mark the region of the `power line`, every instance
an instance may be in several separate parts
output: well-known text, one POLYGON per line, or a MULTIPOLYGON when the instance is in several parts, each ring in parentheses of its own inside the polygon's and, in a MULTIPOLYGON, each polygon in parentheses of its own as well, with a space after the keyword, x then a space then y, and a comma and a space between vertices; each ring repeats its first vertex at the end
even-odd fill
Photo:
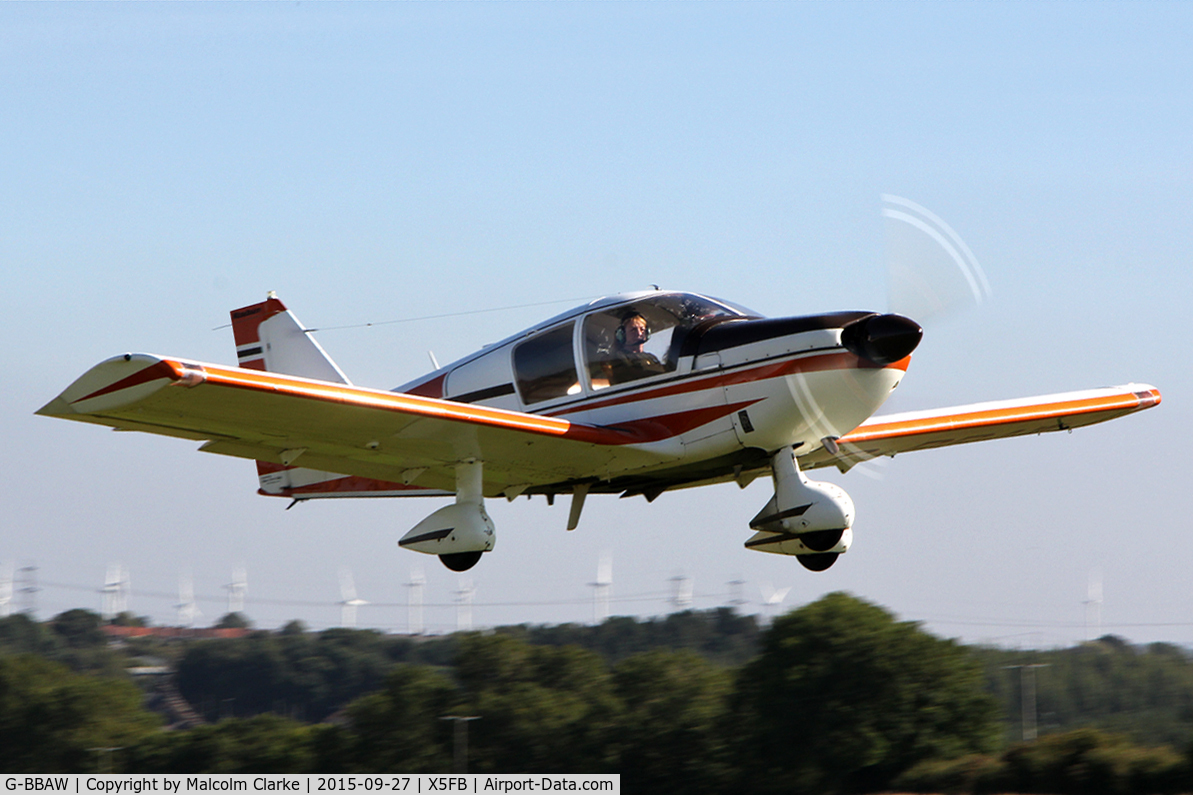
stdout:
MULTIPOLYGON (((602 296, 586 296, 575 298, 570 298, 508 306, 405 318, 383 321, 379 321, 305 329, 305 333, 364 328, 439 319, 477 315, 560 304, 595 300, 602 296)), ((211 330, 216 331, 231 327, 230 322, 216 327, 211 330)))
MULTIPOLYGON (((583 605, 590 604, 591 599, 586 596, 566 599, 474 602, 473 607, 550 606, 583 605)), ((244 596, 244 604, 308 607, 336 607, 341 605, 340 601, 333 600, 321 601, 244 596)), ((627 602, 656 601, 670 598, 667 591, 654 591, 609 598, 611 602, 627 602)), ((134 589, 129 592, 132 597, 175 600, 177 595, 167 592, 134 589)), ((42 586, 82 592, 94 593, 95 588, 59 582, 42 581, 42 586)), ((227 597, 223 595, 206 595, 194 594, 195 602, 224 603, 227 597)), ((407 607, 407 602, 370 602, 368 607, 407 607)), ((424 607, 455 607, 457 602, 424 603, 424 607)), ((699 596, 699 598, 719 598, 718 594, 699 596)))
MULTIPOLYGON (((1016 629, 1080 629, 1085 627, 1085 621, 1053 621, 997 618, 920 615, 916 617, 907 616, 908 620, 945 626, 1001 627, 1016 629)), ((592 596, 570 598, 535 600, 510 600, 473 602, 473 608, 578 606, 592 604, 592 596)), ((338 607, 342 602, 332 599, 322 601, 245 596, 244 605, 321 608, 338 607)), ((608 597, 610 602, 619 604, 672 601, 674 595, 670 590, 656 590, 608 597)), ((1193 620, 1185 621, 1150 621, 1102 623, 1102 630, 1117 630, 1176 627, 1193 627, 1193 620)), ((95 587, 41 580, 31 587, 42 593, 48 588, 95 594, 95 587)), ((178 598, 176 593, 149 590, 130 589, 127 596, 143 598, 174 601, 178 598)), ((735 597, 735 591, 726 593, 712 592, 692 594, 693 600, 706 601, 735 597)), ((205 595, 195 594, 193 598, 195 602, 226 603, 227 595, 205 595)), ((408 602, 370 602, 368 608, 408 608, 408 602)), ((458 608, 457 601, 423 603, 424 608, 458 608)))

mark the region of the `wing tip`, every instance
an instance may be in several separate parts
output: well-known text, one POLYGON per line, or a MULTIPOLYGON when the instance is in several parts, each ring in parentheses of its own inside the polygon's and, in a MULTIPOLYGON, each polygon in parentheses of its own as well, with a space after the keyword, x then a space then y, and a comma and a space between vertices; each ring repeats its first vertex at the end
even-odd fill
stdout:
POLYGON ((1162 397, 1160 392, 1156 387, 1149 385, 1137 385, 1142 388, 1134 393, 1140 402, 1139 408, 1144 409, 1154 407, 1162 402, 1162 397))
POLYGON ((68 417, 76 413, 69 403, 60 395, 49 402, 34 412, 35 415, 51 417, 68 417))

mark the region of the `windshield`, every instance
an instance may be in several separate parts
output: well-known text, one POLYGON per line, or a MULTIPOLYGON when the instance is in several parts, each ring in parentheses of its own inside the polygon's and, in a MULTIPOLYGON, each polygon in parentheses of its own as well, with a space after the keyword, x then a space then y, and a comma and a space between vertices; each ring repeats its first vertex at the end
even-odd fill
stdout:
POLYGON ((585 359, 592 389, 596 390, 673 371, 677 367, 682 340, 693 327, 702 322, 719 317, 740 317, 742 313, 723 304, 692 294, 673 294, 653 297, 588 316, 584 322, 585 359))

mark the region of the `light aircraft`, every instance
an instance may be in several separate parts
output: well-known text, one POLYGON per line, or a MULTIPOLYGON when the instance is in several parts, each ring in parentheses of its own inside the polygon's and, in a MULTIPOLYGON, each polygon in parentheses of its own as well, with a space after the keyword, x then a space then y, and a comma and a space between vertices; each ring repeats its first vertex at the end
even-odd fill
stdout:
POLYGON ((734 481, 743 488, 760 475, 770 475, 775 493, 749 524, 748 549, 794 556, 809 570, 824 571, 851 545, 855 505, 840 486, 808 479, 806 470, 832 465, 844 472, 868 458, 988 439, 1063 430, 1096 423, 1158 405, 1161 393, 1151 385, 1139 384, 872 417, 901 381, 923 333, 918 323, 896 314, 855 311, 769 319, 729 302, 691 293, 656 290, 609 297, 572 309, 390 391, 354 386, 277 295, 231 312, 239 367, 137 353, 125 353, 97 364, 36 413, 204 442, 201 451, 257 460, 260 493, 299 500, 352 497, 455 497, 401 537, 400 547, 434 555, 455 572, 468 569, 495 546, 495 528, 484 507, 485 498, 571 495, 568 530, 576 528, 589 493, 614 493, 653 500, 667 490, 734 481))

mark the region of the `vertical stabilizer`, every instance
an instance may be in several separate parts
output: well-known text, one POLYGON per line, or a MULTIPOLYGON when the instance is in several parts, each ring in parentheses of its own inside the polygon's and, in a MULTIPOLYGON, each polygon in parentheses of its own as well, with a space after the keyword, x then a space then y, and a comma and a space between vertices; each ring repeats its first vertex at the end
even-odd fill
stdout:
MULTIPOLYGON (((239 367, 274 372, 346 384, 350 383, 345 375, 272 290, 264 302, 232 310, 231 317, 239 367)), ((265 493, 280 493, 296 485, 312 483, 317 484, 344 479, 343 475, 293 468, 286 464, 257 460, 259 490, 265 493)))
POLYGON ((231 316, 239 367, 262 370, 346 384, 350 382, 310 333, 271 291, 264 302, 233 310, 231 316))
MULTIPOLYGON (((239 367, 346 384, 350 383, 344 374, 303 326, 271 291, 264 302, 232 310, 231 317, 239 367)), ((276 458, 256 461, 260 494, 302 500, 326 497, 373 496, 410 496, 423 495, 450 496, 451 492, 421 487, 410 482, 396 483, 301 467, 304 448, 288 448, 280 439, 276 458)), ((440 389, 444 375, 432 387, 440 389)))

